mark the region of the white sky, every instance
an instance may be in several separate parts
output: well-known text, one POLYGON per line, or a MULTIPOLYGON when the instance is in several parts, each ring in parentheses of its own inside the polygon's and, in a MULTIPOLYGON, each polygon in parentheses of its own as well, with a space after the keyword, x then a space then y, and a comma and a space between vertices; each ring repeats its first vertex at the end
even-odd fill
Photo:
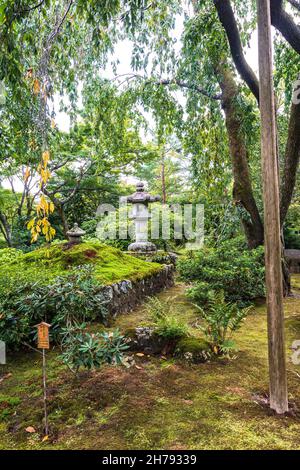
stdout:
MULTIPOLYGON (((129 40, 124 40, 116 46, 114 54, 108 59, 108 64, 112 59, 120 61, 117 67, 117 75, 127 74, 132 72, 131 65, 131 57, 132 45, 129 40)), ((250 43, 250 47, 246 52, 246 59, 254 71, 258 74, 258 48, 257 31, 255 31, 252 36, 250 43)), ((67 113, 61 112, 59 110, 59 103, 60 99, 57 95, 54 99, 54 103, 56 115, 56 123, 59 129, 68 133, 70 126, 70 119, 67 113)), ((183 30, 183 18, 178 17, 174 31, 173 36, 177 38, 177 42, 175 45, 177 52, 180 52, 181 44, 180 38, 183 30)), ((114 73, 111 67, 109 65, 105 70, 101 70, 101 76, 105 78, 112 79, 115 77, 114 73)), ((68 104, 68 100, 64 101, 68 104)))

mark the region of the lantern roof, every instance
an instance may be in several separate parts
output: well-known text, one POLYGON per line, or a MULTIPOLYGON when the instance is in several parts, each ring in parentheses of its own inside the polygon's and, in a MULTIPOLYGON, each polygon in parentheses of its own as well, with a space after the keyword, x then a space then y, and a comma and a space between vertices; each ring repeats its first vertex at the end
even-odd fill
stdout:
POLYGON ((67 235, 71 235, 72 237, 77 236, 79 237, 85 235, 86 232, 79 227, 77 223, 74 223, 73 229, 72 227, 67 233, 67 235))
POLYGON ((152 196, 151 194, 144 190, 144 183, 139 181, 136 185, 136 192, 131 195, 127 197, 127 202, 134 204, 141 203, 149 203, 158 201, 162 198, 159 196, 152 196))

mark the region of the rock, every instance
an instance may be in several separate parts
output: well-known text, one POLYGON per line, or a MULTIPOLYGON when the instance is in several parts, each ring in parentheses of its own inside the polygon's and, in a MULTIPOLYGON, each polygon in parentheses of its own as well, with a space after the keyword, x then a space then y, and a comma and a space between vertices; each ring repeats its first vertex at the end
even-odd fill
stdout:
POLYGON ((107 286, 102 287, 101 290, 104 294, 105 300, 106 301, 109 314, 114 318, 119 314, 129 312, 139 304, 146 298, 174 285, 174 271, 175 269, 173 265, 166 265, 158 272, 142 279, 134 281, 126 280, 107 286))
POLYGON ((136 351, 143 351, 144 354, 152 354, 150 355, 160 354, 167 346, 169 341, 166 339, 158 335, 153 327, 138 327, 132 330, 128 330, 125 334, 126 340, 128 345, 131 350, 136 351))
POLYGON ((211 358, 212 354, 211 348, 207 342, 203 340, 197 338, 191 337, 185 337, 180 340, 177 345, 175 351, 175 355, 184 359, 189 362, 194 363, 202 363, 206 362, 211 358))

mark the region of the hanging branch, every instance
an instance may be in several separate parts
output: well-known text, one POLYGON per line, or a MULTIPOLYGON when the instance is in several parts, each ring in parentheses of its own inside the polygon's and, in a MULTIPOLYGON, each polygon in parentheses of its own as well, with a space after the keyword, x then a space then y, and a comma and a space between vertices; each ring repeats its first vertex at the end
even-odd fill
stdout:
POLYGON ((300 27, 295 23, 293 19, 283 8, 283 0, 270 0, 271 14, 271 18, 272 24, 275 28, 279 30, 283 36, 289 43, 294 50, 300 55, 300 27))
POLYGON ((296 0, 288 0, 289 3, 293 6, 299 11, 300 11, 300 2, 296 0))
POLYGON ((244 56, 241 40, 235 17, 231 5, 230 0, 214 0, 214 4, 216 8, 220 21, 224 28, 227 36, 233 60, 238 71, 242 78, 247 84, 250 89, 259 103, 259 83, 255 74, 247 62, 244 56))
POLYGON ((212 94, 203 88, 195 84, 186 82, 176 78, 158 80, 154 78, 150 79, 147 77, 138 74, 132 73, 127 73, 116 76, 113 80, 116 80, 121 77, 126 77, 118 86, 120 87, 123 83, 128 82, 134 79, 143 80, 144 82, 144 86, 151 85, 162 85, 167 86, 172 85, 176 85, 180 88, 184 88, 192 90, 214 100, 221 100, 221 94, 212 94))

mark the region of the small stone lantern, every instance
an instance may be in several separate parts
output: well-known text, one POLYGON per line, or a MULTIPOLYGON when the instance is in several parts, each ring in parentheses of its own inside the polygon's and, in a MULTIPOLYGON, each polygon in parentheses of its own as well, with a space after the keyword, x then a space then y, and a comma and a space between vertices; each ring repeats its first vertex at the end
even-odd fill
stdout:
POLYGON ((156 252, 156 246, 152 242, 148 241, 148 220, 150 216, 148 209, 148 204, 160 200, 160 196, 152 196, 147 192, 144 191, 144 184, 140 182, 136 184, 136 192, 130 196, 127 197, 127 202, 132 204, 132 211, 131 215, 134 220, 135 226, 135 242, 130 244, 128 248, 129 251, 137 252, 141 253, 146 252, 156 252))
POLYGON ((70 243, 74 244, 78 244, 82 242, 81 238, 86 232, 79 227, 77 223, 74 223, 74 224, 73 228, 68 231, 67 233, 69 240, 70 243))

